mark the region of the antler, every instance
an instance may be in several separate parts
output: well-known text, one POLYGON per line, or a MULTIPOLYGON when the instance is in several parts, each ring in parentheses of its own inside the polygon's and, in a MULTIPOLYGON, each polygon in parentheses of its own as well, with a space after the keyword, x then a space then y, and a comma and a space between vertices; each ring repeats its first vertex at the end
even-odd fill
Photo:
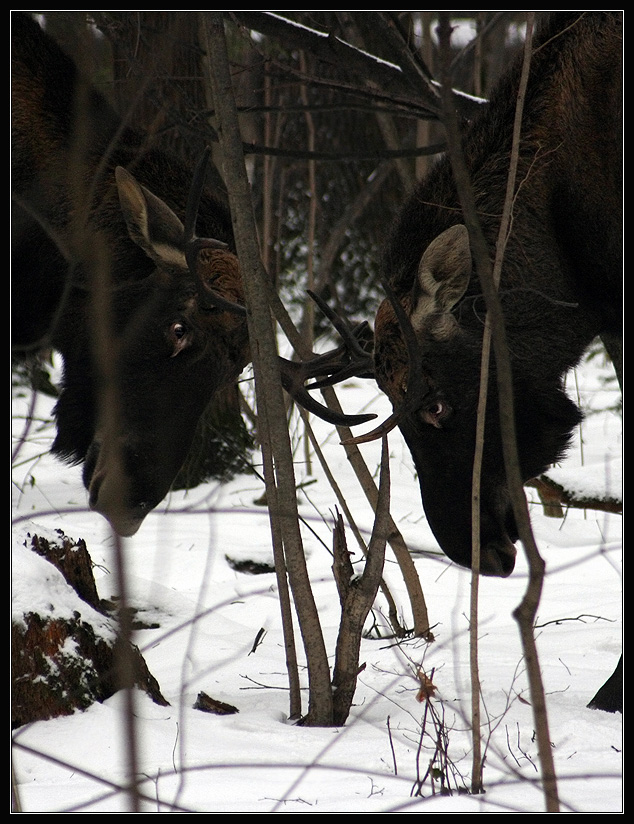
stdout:
POLYGON ((367 322, 363 322, 351 329, 348 324, 332 311, 324 301, 308 289, 310 296, 331 321, 343 339, 343 344, 329 352, 317 355, 303 362, 295 362, 280 358, 281 377, 283 386, 299 405, 328 422, 341 426, 354 426, 375 418, 376 414, 346 415, 333 411, 319 403, 310 395, 309 390, 333 385, 351 376, 373 377, 373 354, 362 347, 360 340, 368 328, 367 322), (305 382, 314 378, 320 378, 307 386, 305 382))
POLYGON ((200 276, 198 261, 199 252, 204 248, 227 249, 227 244, 219 240, 211 238, 201 238, 196 236, 195 229, 210 151, 207 146, 198 162, 194 174, 187 202, 184 229, 185 257, 190 271, 198 281, 200 286, 199 296, 201 301, 201 308, 216 308, 236 314, 246 315, 246 307, 228 300, 213 290, 209 282, 200 276), (203 306, 206 297, 209 301, 210 307, 203 306))
POLYGON ((374 366, 373 353, 362 346, 360 341, 369 328, 369 324, 365 321, 357 325, 351 329, 346 321, 338 315, 314 292, 307 290, 309 295, 334 326, 344 342, 341 346, 314 360, 321 360, 320 369, 326 367, 326 371, 313 371, 313 375, 329 375, 321 380, 313 384, 308 388, 317 388, 338 383, 352 376, 372 378, 374 374, 374 366))
MULTIPOLYGON (((359 341, 368 326, 365 321, 351 330, 346 322, 342 319, 317 295, 309 291, 311 297, 330 320, 345 342, 340 347, 300 364, 285 362, 286 373, 281 380, 289 382, 294 378, 296 395, 284 385, 300 404, 308 408, 306 400, 312 400, 307 390, 335 384, 353 375, 361 377, 374 377, 374 365, 373 354, 362 347, 359 341), (306 387, 305 381, 312 377, 322 378, 306 387)), ((343 441, 344 444, 359 444, 379 439, 396 427, 403 418, 420 408, 428 391, 427 382, 423 374, 417 338, 411 323, 400 302, 396 297, 388 282, 384 280, 383 286, 397 318, 408 352, 409 368, 408 385, 403 403, 383 423, 368 433, 343 441)), ((376 415, 349 416, 357 424, 368 420, 376 415)), ((315 414, 330 420, 322 412, 323 408, 319 404, 315 414)))

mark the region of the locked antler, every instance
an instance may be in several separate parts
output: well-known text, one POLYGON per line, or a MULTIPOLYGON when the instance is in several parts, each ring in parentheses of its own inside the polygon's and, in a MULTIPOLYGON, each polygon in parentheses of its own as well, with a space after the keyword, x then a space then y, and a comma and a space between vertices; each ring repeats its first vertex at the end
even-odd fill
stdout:
POLYGON ((363 322, 351 329, 348 324, 332 311, 324 301, 308 289, 308 293, 331 321, 343 339, 343 343, 338 347, 330 351, 301 362, 295 362, 280 358, 282 385, 298 404, 328 422, 341 426, 354 426, 375 418, 376 414, 345 415, 331 410, 319 403, 310 395, 309 390, 333 385, 351 376, 372 377, 373 371, 373 362, 372 353, 363 348, 360 341, 368 328, 367 322, 363 322), (314 378, 320 378, 307 386, 306 382, 314 378))
MULTIPOLYGON (((335 384, 351 376, 373 378, 375 374, 373 354, 361 346, 360 340, 368 325, 365 321, 351 330, 346 322, 338 315, 317 295, 309 291, 310 296, 329 319, 344 341, 342 345, 332 351, 301 364, 286 363, 295 370, 303 383, 311 377, 322 377, 304 388, 304 396, 308 395, 307 390, 335 384)), ((421 407, 430 388, 423 374, 417 338, 409 318, 387 281, 383 280, 384 289, 396 315, 408 352, 409 367, 407 387, 403 401, 398 408, 382 424, 366 434, 344 440, 343 444, 359 444, 379 439, 397 426, 402 419, 421 407)), ((356 424, 361 422, 375 416, 357 416, 356 424)), ((299 404, 306 405, 302 400, 298 400, 299 404)))

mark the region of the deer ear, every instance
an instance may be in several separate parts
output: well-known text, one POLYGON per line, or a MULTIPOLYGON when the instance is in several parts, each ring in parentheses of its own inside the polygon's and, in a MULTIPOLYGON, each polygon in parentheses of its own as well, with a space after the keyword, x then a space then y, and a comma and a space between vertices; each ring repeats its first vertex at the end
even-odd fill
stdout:
POLYGON ((464 294, 468 286, 472 271, 472 260, 467 228, 461 224, 450 227, 433 240, 422 255, 419 265, 417 280, 413 291, 411 317, 412 326, 418 333, 426 331, 436 338, 446 337, 454 326, 449 315, 451 310, 464 294))
POLYGON ((158 265, 187 267, 183 249, 184 229, 182 222, 168 206, 122 167, 116 167, 115 174, 121 207, 131 239, 144 250, 149 257, 158 265))

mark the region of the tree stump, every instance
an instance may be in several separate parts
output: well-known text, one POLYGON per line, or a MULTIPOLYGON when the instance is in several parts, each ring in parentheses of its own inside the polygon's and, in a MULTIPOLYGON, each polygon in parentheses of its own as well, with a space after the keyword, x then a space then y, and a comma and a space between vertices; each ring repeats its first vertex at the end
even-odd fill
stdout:
POLYGON ((21 604, 21 614, 13 614, 11 640, 12 684, 12 728, 32 722, 72 714, 76 709, 84 710, 96 701, 103 702, 118 690, 118 662, 123 653, 132 661, 135 685, 146 692, 156 704, 168 705, 137 647, 129 643, 124 650, 118 636, 116 620, 110 617, 107 603, 99 599, 92 571, 92 563, 84 541, 74 541, 59 530, 54 537, 32 536, 23 544, 57 568, 56 573, 43 565, 41 577, 54 582, 50 589, 53 601, 56 591, 64 590, 63 606, 51 603, 48 608, 39 603, 32 611, 21 604), (65 582, 56 579, 61 573, 65 582))

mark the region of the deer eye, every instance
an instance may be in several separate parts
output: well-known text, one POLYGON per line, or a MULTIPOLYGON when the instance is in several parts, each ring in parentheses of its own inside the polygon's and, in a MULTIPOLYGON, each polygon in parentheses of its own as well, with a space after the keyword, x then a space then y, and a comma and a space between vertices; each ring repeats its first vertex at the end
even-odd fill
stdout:
POLYGON ((191 344, 191 334, 185 324, 177 320, 176 322, 172 323, 169 329, 168 338, 173 350, 171 357, 174 357, 191 344))
POLYGON ((443 420, 447 418, 451 412, 451 408, 443 401, 437 400, 430 404, 421 411, 422 418, 427 423, 437 428, 441 428, 443 420))

